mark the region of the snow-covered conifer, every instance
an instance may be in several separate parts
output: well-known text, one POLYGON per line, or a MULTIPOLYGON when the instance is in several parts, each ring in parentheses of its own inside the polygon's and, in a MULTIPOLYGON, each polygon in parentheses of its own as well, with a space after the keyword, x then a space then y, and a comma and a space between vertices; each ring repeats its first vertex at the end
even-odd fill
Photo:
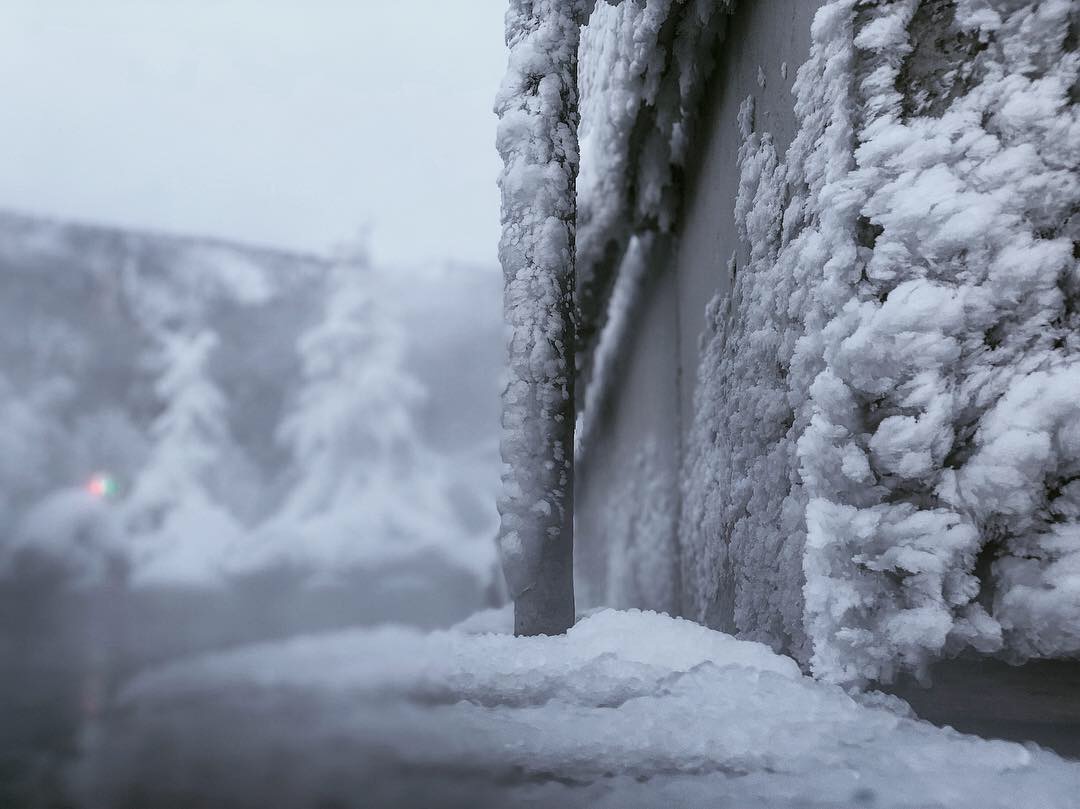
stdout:
POLYGON ((163 369, 154 391, 164 408, 151 426, 152 449, 146 465, 141 469, 123 506, 126 526, 138 541, 137 553, 148 560, 141 570, 147 578, 175 581, 200 580, 207 572, 202 568, 221 558, 220 545, 235 542, 240 529, 230 513, 216 501, 215 471, 230 441, 226 417, 226 399, 209 375, 209 363, 219 340, 212 332, 204 330, 191 333, 181 331, 167 334, 162 338, 160 359, 163 369))
POLYGON ((277 436, 292 451, 298 470, 296 482, 278 515, 283 519, 299 520, 354 506, 359 492, 382 479, 399 481, 415 473, 420 454, 412 412, 425 393, 419 383, 403 369, 405 338, 378 300, 374 274, 362 250, 354 246, 342 250, 327 279, 325 310, 321 319, 300 337, 298 344, 304 381, 291 411, 283 420, 277 436))
POLYGON ((293 459, 286 477, 287 492, 279 508, 258 530, 256 540, 236 562, 241 570, 292 561, 301 567, 331 571, 356 566, 376 567, 431 552, 459 559, 477 557, 451 500, 445 460, 429 449, 419 431, 415 415, 427 392, 406 366, 407 336, 384 299, 388 284, 370 264, 361 246, 345 246, 326 275, 322 316, 297 340, 301 369, 300 387, 276 434, 293 459))

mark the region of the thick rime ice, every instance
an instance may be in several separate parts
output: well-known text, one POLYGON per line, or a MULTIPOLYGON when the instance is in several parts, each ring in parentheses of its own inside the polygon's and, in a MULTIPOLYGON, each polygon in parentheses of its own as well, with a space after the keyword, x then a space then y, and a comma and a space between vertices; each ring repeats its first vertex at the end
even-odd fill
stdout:
POLYGON ((789 649, 825 678, 848 683, 890 679, 900 667, 918 670, 934 657, 970 647, 1019 659, 1080 653, 1080 438, 1077 245, 1080 240, 1080 113, 1076 104, 1080 56, 1076 51, 1077 7, 1067 0, 931 2, 900 0, 863 7, 850 0, 836 0, 817 12, 810 58, 796 79, 798 134, 781 163, 767 133, 752 133, 752 108, 746 106, 737 217, 751 260, 734 271, 732 296, 712 302, 696 403, 697 419, 685 472, 684 555, 688 608, 699 618, 730 619, 744 635, 789 649))
POLYGON ((708 306, 695 405, 696 420, 684 461, 684 496, 680 530, 684 608, 695 617, 799 653, 803 644, 800 509, 789 502, 795 470, 795 446, 788 436, 793 422, 781 357, 791 352, 789 321, 799 313, 786 310, 796 284, 790 270, 776 261, 781 238, 777 228, 783 208, 783 172, 769 136, 752 135, 753 106, 749 98, 740 112, 740 124, 747 139, 739 154, 742 173, 736 211, 740 235, 749 247, 749 266, 737 268, 734 254, 729 263, 731 298, 715 300, 708 306))
POLYGON ((486 613, 454 630, 429 634, 397 627, 356 630, 253 647, 179 664, 142 676, 124 691, 116 710, 86 735, 78 785, 91 805, 120 805, 137 795, 143 805, 185 805, 184 797, 195 793, 222 805, 272 805, 281 809, 329 805, 393 806, 721 807, 915 807, 1005 809, 1026 806, 1061 809, 1074 805, 1080 785, 1080 766, 1033 746, 982 740, 910 719, 905 703, 876 693, 854 699, 838 687, 804 677, 793 660, 693 623, 652 613, 602 611, 582 620, 564 636, 529 638, 476 632, 510 630, 506 612, 486 613))
POLYGON ((711 69, 714 43, 730 0, 647 0, 643 2, 598 3, 582 34, 580 75, 581 107, 580 139, 581 169, 577 190, 577 275, 584 330, 589 335, 601 319, 613 268, 606 266, 624 251, 633 233, 669 229, 674 221, 677 197, 676 175, 686 156, 688 127, 698 104, 703 78, 711 69))
POLYGON ((509 327, 508 378, 503 396, 502 455, 505 465, 499 509, 502 520, 498 541, 510 592, 533 621, 524 631, 566 628, 572 621, 573 464, 575 315, 574 310, 575 189, 578 165, 577 58, 580 28, 589 3, 584 0, 512 0, 506 18, 509 67, 495 104, 499 119, 497 145, 505 165, 500 180, 503 230, 499 252, 504 274, 504 312, 509 327), (525 595, 533 606, 526 609, 520 600, 525 595))

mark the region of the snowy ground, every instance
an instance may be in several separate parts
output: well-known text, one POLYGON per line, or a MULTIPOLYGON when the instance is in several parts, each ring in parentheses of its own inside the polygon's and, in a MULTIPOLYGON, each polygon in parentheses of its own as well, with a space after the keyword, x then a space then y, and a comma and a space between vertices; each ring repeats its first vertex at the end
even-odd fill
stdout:
POLYGON ((87 806, 227 807, 475 807, 521 805, 572 807, 1009 807, 1070 807, 1080 791, 1080 767, 1038 747, 973 738, 911 719, 900 701, 878 695, 854 698, 838 687, 805 678, 791 659, 687 621, 650 613, 603 611, 585 618, 564 637, 523 639, 510 637, 507 612, 484 613, 449 631, 427 634, 402 627, 382 627, 300 638, 183 662, 142 676, 125 689, 111 712, 85 734, 83 763, 74 776, 87 806))

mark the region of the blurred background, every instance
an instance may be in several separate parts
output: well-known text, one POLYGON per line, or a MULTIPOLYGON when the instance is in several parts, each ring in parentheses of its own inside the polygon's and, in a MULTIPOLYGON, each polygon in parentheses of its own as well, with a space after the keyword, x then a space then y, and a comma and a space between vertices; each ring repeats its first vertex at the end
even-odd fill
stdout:
POLYGON ((494 548, 498 405, 502 344, 493 99, 503 68, 502 1, 378 3, 367 0, 188 0, 182 3, 135 0, 4 0, 0 32, 0 95, 4 100, 0 176, 0 806, 65 806, 61 771, 119 683, 149 666, 211 650, 331 628, 392 622, 444 627, 499 599, 494 548))

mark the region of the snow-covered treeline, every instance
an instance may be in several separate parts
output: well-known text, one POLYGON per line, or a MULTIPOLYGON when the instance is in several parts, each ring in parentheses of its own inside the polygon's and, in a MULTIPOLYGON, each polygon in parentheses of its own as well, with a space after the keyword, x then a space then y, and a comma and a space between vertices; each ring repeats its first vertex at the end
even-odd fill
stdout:
POLYGON ((719 597, 730 599, 739 632, 792 652, 823 678, 848 683, 891 679, 900 668, 919 670, 936 657, 969 648, 1017 659, 1080 654, 1080 519, 1077 307, 1080 188, 1078 8, 1068 0, 857 3, 835 0, 822 6, 813 24, 811 57, 797 75, 795 109, 800 129, 786 154, 778 154, 769 133, 755 130, 753 103, 744 104, 737 219, 750 262, 732 265, 732 293, 711 303, 683 484, 682 559, 686 611, 702 618, 719 597))
POLYGON ((437 558, 484 583, 493 563, 491 498, 498 472, 494 424, 498 370, 498 282, 494 272, 452 267, 394 273, 377 267, 355 248, 329 260, 216 243, 52 223, 6 215, 0 222, 0 273, 5 321, 0 406, 8 416, 0 478, 0 570, 39 557, 87 582, 126 567, 137 586, 212 586, 282 566, 324 578, 357 567, 373 569, 418 557, 437 558))
POLYGON ((7 214, 0 216, 0 642, 3 738, 0 742, 0 805, 70 804, 61 775, 84 724, 95 720, 124 676, 156 662, 223 646, 382 620, 442 627, 482 606, 495 568, 495 494, 498 483, 497 427, 500 356, 499 278, 494 269, 448 266, 389 271, 353 248, 326 260, 224 243, 49 222, 7 214))

